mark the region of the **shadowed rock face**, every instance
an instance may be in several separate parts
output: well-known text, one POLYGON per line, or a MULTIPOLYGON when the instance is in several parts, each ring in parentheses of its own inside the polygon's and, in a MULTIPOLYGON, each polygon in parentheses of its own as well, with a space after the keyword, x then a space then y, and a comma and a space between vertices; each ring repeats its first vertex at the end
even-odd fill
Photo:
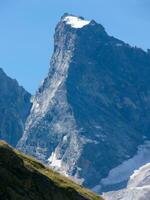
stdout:
POLYGON ((139 48, 134 48, 123 42, 115 38, 108 35, 103 27, 94 21, 88 22, 85 26, 78 28, 70 22, 65 22, 68 15, 64 15, 56 27, 54 47, 54 53, 51 60, 49 74, 42 85, 37 92, 34 98, 31 113, 27 120, 26 127, 24 134, 17 147, 27 153, 34 156, 43 162, 48 163, 56 169, 79 180, 86 186, 91 188, 98 184, 102 178, 106 177, 110 170, 135 154, 137 150, 138 145, 143 143, 145 138, 150 138, 149 132, 150 110, 150 55, 139 48))
POLYGON ((67 179, 47 168, 41 164, 30 158, 14 150, 5 143, 0 141, 0 199, 5 200, 35 200, 75 200, 102 200, 102 198, 87 190, 82 187, 82 188, 68 179, 67 179))
POLYGON ((24 125, 30 109, 31 107, 30 99, 31 95, 18 85, 17 81, 8 77, 3 71, 4 70, 0 69, 0 139, 2 139, 6 141, 10 144, 15 147, 18 141, 21 137, 23 133, 24 129, 24 125))

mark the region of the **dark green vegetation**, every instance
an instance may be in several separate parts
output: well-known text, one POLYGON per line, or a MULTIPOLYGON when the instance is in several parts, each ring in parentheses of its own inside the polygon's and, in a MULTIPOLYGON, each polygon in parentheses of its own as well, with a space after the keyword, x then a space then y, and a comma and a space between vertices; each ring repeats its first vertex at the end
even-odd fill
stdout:
POLYGON ((0 140, 0 199, 3 200, 102 200, 102 198, 76 184, 72 181, 53 171, 47 168, 43 165, 32 158, 28 157, 25 155, 15 150, 8 145, 4 142, 0 140))

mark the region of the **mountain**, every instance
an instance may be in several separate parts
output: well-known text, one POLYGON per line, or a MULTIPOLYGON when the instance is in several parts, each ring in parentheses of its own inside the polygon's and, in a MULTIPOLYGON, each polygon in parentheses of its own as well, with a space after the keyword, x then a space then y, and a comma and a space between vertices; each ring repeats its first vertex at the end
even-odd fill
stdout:
MULTIPOLYGON (((92 188, 99 184, 101 180, 107 177, 110 171, 118 166, 126 160, 131 158, 137 153, 139 145, 144 144, 145 140, 149 140, 150 136, 149 130, 150 126, 150 63, 150 54, 136 47, 132 47, 120 40, 108 35, 103 26, 93 21, 88 21, 81 17, 65 14, 61 19, 56 28, 54 38, 54 52, 51 61, 48 75, 34 97, 31 112, 27 120, 24 134, 17 146, 20 150, 51 166, 57 170, 68 176, 72 176, 77 181, 87 187, 92 188)), ((104 192, 107 188, 101 188, 104 192)))
POLYGON ((106 193, 104 196, 106 200, 134 200, 132 199, 139 200, 146 200, 150 199, 150 163, 147 164, 143 166, 139 169, 135 171, 132 175, 129 180, 126 188, 122 190, 110 192, 111 193, 106 193))
POLYGON ((34 200, 32 199, 41 200, 98 200, 102 200, 102 198, 95 194, 74 183, 74 182, 47 168, 45 166, 31 158, 30 158, 23 154, 13 149, 4 142, 0 141, 0 199, 5 200, 11 199, 12 200, 34 200))
POLYGON ((6 75, 2 69, 0 69, 0 139, 7 141, 10 144, 15 147, 18 141, 21 137, 23 133, 24 129, 24 125, 27 117, 29 113, 31 106, 30 99, 31 95, 20 86, 19 85, 16 80, 12 79, 6 75))

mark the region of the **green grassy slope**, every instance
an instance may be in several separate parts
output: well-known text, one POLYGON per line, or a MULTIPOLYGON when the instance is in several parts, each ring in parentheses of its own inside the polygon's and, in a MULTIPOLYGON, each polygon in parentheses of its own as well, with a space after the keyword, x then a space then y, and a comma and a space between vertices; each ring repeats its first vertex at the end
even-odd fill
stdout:
POLYGON ((90 191, 78 185, 72 181, 48 168, 47 168, 42 164, 38 162, 32 158, 25 155, 10 147, 9 145, 2 141, 0 141, 0 199, 5 200, 101 200, 103 199, 90 191))

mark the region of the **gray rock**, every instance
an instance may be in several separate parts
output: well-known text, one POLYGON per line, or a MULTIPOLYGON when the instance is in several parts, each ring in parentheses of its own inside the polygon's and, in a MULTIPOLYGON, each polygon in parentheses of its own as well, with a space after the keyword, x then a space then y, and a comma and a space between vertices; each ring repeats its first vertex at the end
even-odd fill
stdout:
POLYGON ((25 122, 30 110, 31 106, 30 99, 31 95, 27 92, 22 87, 18 85, 17 81, 8 77, 1 68, 0 71, 0 139, 7 141, 10 144, 15 147, 18 141, 21 137, 24 131, 24 126, 25 122))
MULTIPOLYGON (((108 35, 103 27, 94 21, 87 23, 79 28, 65 19, 70 15, 65 14, 61 19, 56 28, 54 47, 54 53, 51 60, 49 73, 33 99, 33 105, 30 116, 28 118, 24 134, 17 147, 27 153, 52 166, 65 174, 72 176, 86 186, 91 188, 98 184, 102 178, 106 177, 110 170, 135 154, 137 150, 138 145, 143 143, 145 138, 150 138, 149 132, 150 110, 150 55, 139 48, 134 48, 127 44, 115 38, 108 35)), ((78 18, 78 21, 83 20, 83 18, 78 18)))

